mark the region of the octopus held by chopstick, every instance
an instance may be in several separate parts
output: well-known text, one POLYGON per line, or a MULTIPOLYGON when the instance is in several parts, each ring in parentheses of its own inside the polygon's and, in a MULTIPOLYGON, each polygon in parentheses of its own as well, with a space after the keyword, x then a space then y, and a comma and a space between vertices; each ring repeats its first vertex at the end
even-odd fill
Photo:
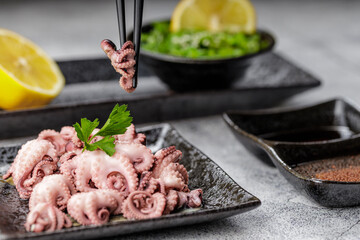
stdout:
POLYGON ((127 41, 119 50, 116 50, 116 45, 111 41, 106 39, 101 42, 101 47, 111 61, 111 63, 115 70, 122 75, 119 82, 122 88, 129 93, 133 92, 135 89, 133 86, 132 80, 134 76, 135 72, 135 68, 134 67, 136 63, 135 58, 136 53, 135 52, 133 43, 131 41, 127 41))

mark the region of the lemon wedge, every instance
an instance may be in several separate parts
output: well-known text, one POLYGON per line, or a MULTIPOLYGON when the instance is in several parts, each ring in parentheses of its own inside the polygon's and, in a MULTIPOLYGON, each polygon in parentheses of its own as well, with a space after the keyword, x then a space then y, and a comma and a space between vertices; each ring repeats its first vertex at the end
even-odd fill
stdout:
POLYGON ((246 0, 182 0, 176 7, 172 15, 171 20, 170 29, 172 32, 176 32, 180 30, 206 30, 214 32, 224 31, 235 32, 241 32, 252 33, 256 31, 256 14, 253 6, 250 1, 246 0))
POLYGON ((0 29, 0 108, 9 110, 29 108, 42 106, 47 104, 60 93, 65 83, 65 80, 58 66, 45 52, 29 40, 15 33, 5 29, 0 29))

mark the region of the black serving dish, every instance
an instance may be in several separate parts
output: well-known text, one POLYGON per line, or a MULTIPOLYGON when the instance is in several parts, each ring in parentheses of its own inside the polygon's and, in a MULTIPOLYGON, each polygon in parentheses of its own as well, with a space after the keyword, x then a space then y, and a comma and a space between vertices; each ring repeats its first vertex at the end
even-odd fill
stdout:
POLYGON ((332 166, 341 165, 348 161, 359 162, 360 146, 360 113, 359 109, 343 99, 335 99, 330 101, 305 108, 289 109, 275 109, 252 111, 229 111, 222 116, 237 137, 244 145, 250 151, 267 163, 271 160, 290 183, 320 204, 327 207, 347 207, 360 205, 360 182, 343 182, 323 180, 315 178, 315 171, 328 171, 332 166), (312 166, 314 173, 298 171, 298 167, 306 164, 312 166), (324 169, 317 169, 319 161, 324 161, 324 169))
MULTIPOLYGON (((259 199, 244 190, 235 182, 215 163, 179 135, 179 133, 168 124, 159 124, 139 129, 139 131, 145 133, 147 137, 147 145, 154 151, 167 146, 174 145, 183 152, 183 158, 181 161, 188 170, 190 182, 189 189, 203 188, 203 204, 201 208, 197 209, 180 211, 154 219, 142 220, 129 220, 113 221, 101 226, 82 226, 59 230, 51 233, 28 233, 23 226, 28 208, 28 201, 19 199, 16 189, 2 180, 0 182, 0 239, 20 239, 24 238, 45 239, 71 239, 102 238, 111 236, 143 231, 186 225, 216 220, 248 211, 258 207, 261 203, 259 199)), ((0 148, 0 170, 4 171, 5 167, 11 163, 15 156, 20 146, 4 146, 0 148)))
POLYGON ((118 82, 119 77, 112 67, 108 59, 93 59, 58 62, 60 67, 66 78, 66 85, 62 93, 49 105, 42 108, 14 111, 9 112, 0 110, 0 139, 5 139, 35 135, 45 128, 58 129, 66 125, 72 125, 82 117, 86 116, 90 119, 99 118, 100 121, 105 121, 116 103, 128 105, 136 124, 140 123, 159 122, 220 114, 229 109, 254 109, 274 107, 290 97, 318 86, 322 83, 316 78, 275 53, 269 53, 262 57, 256 58, 247 71, 245 79, 238 81, 229 89, 203 91, 199 92, 175 93, 165 88, 161 82, 147 71, 144 65, 140 63, 139 70, 139 81, 138 88, 133 94, 127 94, 119 87, 118 82))
MULTIPOLYGON (((198 90, 227 88, 231 86, 234 81, 242 79, 244 76, 253 59, 262 55, 272 50, 275 44, 275 39, 270 33, 260 30, 256 31, 260 34, 261 38, 268 41, 269 43, 268 47, 256 53, 233 58, 215 59, 216 60, 196 59, 186 58, 152 52, 147 50, 141 49, 141 58, 143 63, 147 65, 149 69, 174 91, 182 92, 198 90)), ((152 22, 143 26, 142 32, 149 32, 152 28, 152 22)), ((133 39, 133 33, 129 34, 128 39, 133 39)))

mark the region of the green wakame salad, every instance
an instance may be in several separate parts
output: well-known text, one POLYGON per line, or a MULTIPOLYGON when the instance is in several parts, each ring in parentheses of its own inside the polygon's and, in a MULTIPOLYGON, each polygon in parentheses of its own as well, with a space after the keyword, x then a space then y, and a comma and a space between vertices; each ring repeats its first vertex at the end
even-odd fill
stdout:
POLYGON ((185 30, 175 33, 171 33, 169 29, 169 22, 157 22, 152 25, 153 29, 146 33, 142 33, 141 40, 141 45, 143 49, 154 52, 188 58, 213 59, 222 58, 237 57, 258 52, 262 49, 267 48, 270 43, 267 41, 261 39, 260 34, 256 33, 252 34, 223 32, 215 33, 206 31, 192 30, 185 30))

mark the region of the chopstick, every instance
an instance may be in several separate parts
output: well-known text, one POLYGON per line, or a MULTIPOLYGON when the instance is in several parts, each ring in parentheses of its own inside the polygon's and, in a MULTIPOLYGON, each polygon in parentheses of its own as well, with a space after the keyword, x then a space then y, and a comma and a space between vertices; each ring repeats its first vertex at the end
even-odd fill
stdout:
MULTIPOLYGON (((138 67, 140 51, 141 32, 142 26, 142 22, 143 10, 144 0, 134 0, 134 25, 133 40, 136 56, 135 54, 135 59, 136 63, 134 67, 135 67, 135 72, 134 76, 132 80, 132 84, 133 88, 137 88, 138 67)), ((121 47, 126 41, 126 31, 125 8, 125 0, 116 0, 117 17, 118 21, 119 33, 121 47)))
POLYGON ((135 57, 136 64, 135 67, 135 74, 132 82, 133 86, 133 89, 137 87, 138 67, 139 63, 140 47, 141 36, 142 22, 143 10, 144 0, 134 0, 134 45, 136 54, 135 57))
POLYGON ((121 47, 126 41, 126 29, 125 12, 125 0, 116 0, 117 17, 118 21, 119 33, 121 47))

